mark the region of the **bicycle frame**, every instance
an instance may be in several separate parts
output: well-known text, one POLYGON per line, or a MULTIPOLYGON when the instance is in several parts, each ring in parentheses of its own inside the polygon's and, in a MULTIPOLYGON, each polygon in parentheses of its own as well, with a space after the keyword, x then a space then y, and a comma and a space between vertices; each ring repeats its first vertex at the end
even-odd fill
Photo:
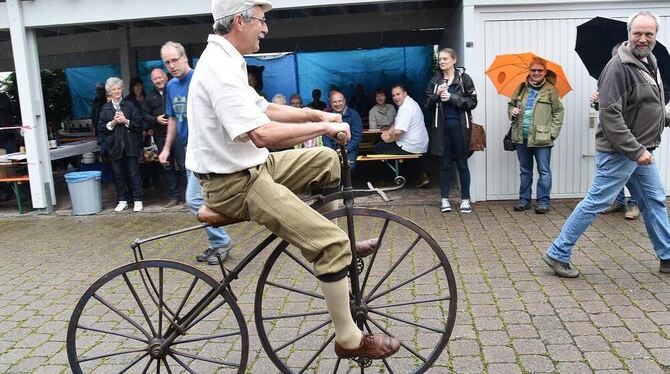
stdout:
MULTIPOLYGON (((352 186, 350 166, 348 162, 347 153, 344 145, 340 143, 340 151, 342 170, 342 177, 341 190, 327 195, 318 195, 311 197, 317 201, 309 205, 315 210, 330 202, 337 200, 343 201, 347 219, 347 229, 352 255, 352 260, 349 266, 349 275, 351 279, 351 291, 354 296, 354 307, 361 307, 361 293, 356 265, 358 258, 355 248, 355 231, 353 219, 353 206, 355 198, 377 194, 386 202, 390 201, 384 192, 402 188, 404 184, 382 189, 374 187, 368 182, 368 189, 354 190, 352 186)), ((217 295, 224 293, 226 289, 236 300, 229 283, 238 278, 244 268, 259 254, 268 246, 278 238, 273 232, 240 261, 232 270, 228 270, 220 263, 223 278, 219 286, 209 292, 202 298, 186 313, 180 318, 176 314, 173 319, 162 307, 168 308, 154 299, 153 295, 149 294, 153 302, 158 308, 159 313, 164 316, 170 325, 163 336, 160 345, 153 349, 164 350, 189 329, 203 311, 216 299, 217 295)), ((202 224, 143 239, 136 239, 130 246, 133 251, 136 262, 145 260, 140 246, 145 243, 168 237, 206 228, 210 224, 202 224)), ((356 313, 354 317, 359 328, 363 329, 363 325, 365 316, 356 313)), ((148 292, 148 287, 144 278, 144 274, 140 273, 148 292)), ((148 280, 153 286, 153 282, 147 273, 148 280)))

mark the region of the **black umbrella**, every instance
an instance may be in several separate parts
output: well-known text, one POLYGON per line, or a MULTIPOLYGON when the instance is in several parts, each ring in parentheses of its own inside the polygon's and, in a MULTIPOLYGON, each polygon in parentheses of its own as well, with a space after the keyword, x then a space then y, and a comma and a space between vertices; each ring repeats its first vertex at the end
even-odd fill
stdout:
MULTIPOLYGON (((612 50, 615 45, 628 40, 627 26, 625 22, 607 18, 600 17, 596 17, 576 27, 577 33, 575 49, 591 76, 598 79, 603 69, 612 56, 612 50)), ((670 56, 666 47, 657 41, 653 53, 657 59, 660 73, 665 84, 670 84, 670 56)))

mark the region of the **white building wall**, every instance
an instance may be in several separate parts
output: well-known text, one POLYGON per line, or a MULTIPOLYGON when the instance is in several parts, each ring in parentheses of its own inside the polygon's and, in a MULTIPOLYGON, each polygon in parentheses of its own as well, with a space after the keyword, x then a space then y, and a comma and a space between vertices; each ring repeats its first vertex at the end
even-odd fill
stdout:
MULTIPOLYGON (((563 99, 565 114, 563 129, 552 153, 552 198, 568 198, 584 196, 592 182, 594 167, 594 128, 589 127, 589 96, 597 87, 597 81, 590 77, 574 49, 577 26, 596 16, 617 18, 625 21, 628 15, 641 9, 647 9, 661 15, 661 27, 657 38, 670 41, 670 2, 654 2, 644 3, 631 1, 624 3, 620 2, 589 4, 574 4, 486 6, 475 6, 471 21, 475 30, 482 30, 475 34, 473 56, 468 67, 478 89, 480 102, 474 117, 486 122, 488 146, 484 163, 475 163, 474 168, 485 167, 485 191, 480 184, 472 189, 479 199, 514 199, 518 197, 519 171, 516 153, 502 151, 502 139, 509 128, 509 121, 506 114, 508 98, 499 95, 484 73, 497 54, 531 51, 560 64, 563 68, 573 88, 563 99)), ((669 136, 667 132, 663 137, 663 143, 656 156, 666 186, 670 186, 670 147, 666 146, 669 136)), ((466 11, 465 25, 470 20, 466 11)))

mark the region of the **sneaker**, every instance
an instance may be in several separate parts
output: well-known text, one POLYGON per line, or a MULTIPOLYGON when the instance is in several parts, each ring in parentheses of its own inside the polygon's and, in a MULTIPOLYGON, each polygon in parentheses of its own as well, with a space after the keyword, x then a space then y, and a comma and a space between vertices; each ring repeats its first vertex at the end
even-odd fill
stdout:
POLYGON ((451 212, 452 210, 452 209, 449 202, 447 198, 442 198, 441 200, 441 204, 440 208, 441 212, 451 212))
POLYGON ((514 211, 523 211, 527 210, 531 208, 530 202, 522 203, 524 202, 519 201, 518 203, 514 205, 514 211))
POLYGON ((208 248, 205 250, 200 254, 196 256, 196 260, 199 262, 206 262, 210 256, 211 257, 213 254, 214 248, 208 248))
POLYGON ((625 219, 630 220, 634 220, 638 218, 640 214, 640 211, 638 206, 634 204, 627 204, 625 208, 625 219))
POLYGON ((165 206, 165 208, 171 208, 180 204, 179 200, 175 199, 170 199, 168 203, 165 206))
POLYGON ((606 214, 616 212, 624 212, 626 207, 622 204, 618 202, 615 201, 612 205, 600 213, 602 214, 606 214))
POLYGON ((571 278, 576 278, 579 276, 579 272, 576 270, 571 268, 570 263, 561 262, 554 259, 545 253, 542 256, 542 258, 547 265, 553 269, 555 275, 560 277, 571 278))
POLYGON ((128 205, 127 201, 119 201, 117 205, 114 210, 116 212, 120 212, 124 210, 128 207, 128 205))
POLYGON ((464 199, 461 201, 460 208, 460 212, 463 213, 471 213, 472 211, 472 209, 471 204, 469 199, 464 199))
POLYGON ((660 260, 659 272, 662 273, 670 273, 670 260, 660 260))
POLYGON ((217 255, 218 253, 220 257, 222 262, 226 260, 227 259, 229 255, 230 245, 229 245, 222 247, 214 249, 213 248, 212 254, 207 260, 208 265, 218 265, 219 263, 219 258, 218 260, 217 255))
POLYGON ((143 209, 143 205, 142 201, 135 201, 134 204, 133 211, 136 212, 141 212, 143 209))
POLYGON ((549 205, 541 204, 543 205, 538 205, 535 210, 535 213, 538 214, 546 214, 550 209, 549 205))
POLYGON ((424 172, 415 186, 417 188, 421 188, 427 186, 430 182, 428 177, 424 172))

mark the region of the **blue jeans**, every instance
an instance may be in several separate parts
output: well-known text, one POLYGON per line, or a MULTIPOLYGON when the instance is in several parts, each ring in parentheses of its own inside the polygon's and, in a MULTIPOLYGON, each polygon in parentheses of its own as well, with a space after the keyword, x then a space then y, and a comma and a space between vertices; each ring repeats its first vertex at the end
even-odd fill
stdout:
MULTIPOLYGON (((626 205, 624 189, 622 189, 617 195, 615 199, 615 202, 622 206, 626 205)), ((632 195, 631 196, 628 200, 628 204, 633 205, 637 205, 637 200, 634 199, 632 195)))
POLYGON ((576 207, 565 223, 558 237, 548 249, 547 254, 558 261, 569 262, 574 245, 598 214, 613 203, 616 196, 626 184, 633 195, 640 198, 638 202, 648 235, 659 259, 665 260, 670 259, 670 224, 668 220, 665 192, 656 162, 649 165, 640 165, 619 153, 608 153, 596 151, 595 159, 596 163, 596 171, 593 183, 587 195, 576 207))
MULTIPOLYGON (((186 170, 187 182, 185 196, 187 205, 193 214, 197 214, 197 212, 203 203, 202 192, 201 186, 197 178, 190 170, 186 170)), ((229 236, 223 228, 219 227, 207 227, 206 230, 209 241, 209 246, 212 248, 219 248, 228 245, 231 240, 229 236)))
POLYGON ((520 177, 519 202, 523 204, 529 204, 531 200, 533 176, 533 159, 535 159, 539 176, 537 184, 537 193, 536 198, 538 206, 549 206, 550 202, 550 195, 552 180, 550 165, 551 151, 553 147, 528 147, 526 138, 522 144, 517 144, 517 153, 520 166, 520 177))

